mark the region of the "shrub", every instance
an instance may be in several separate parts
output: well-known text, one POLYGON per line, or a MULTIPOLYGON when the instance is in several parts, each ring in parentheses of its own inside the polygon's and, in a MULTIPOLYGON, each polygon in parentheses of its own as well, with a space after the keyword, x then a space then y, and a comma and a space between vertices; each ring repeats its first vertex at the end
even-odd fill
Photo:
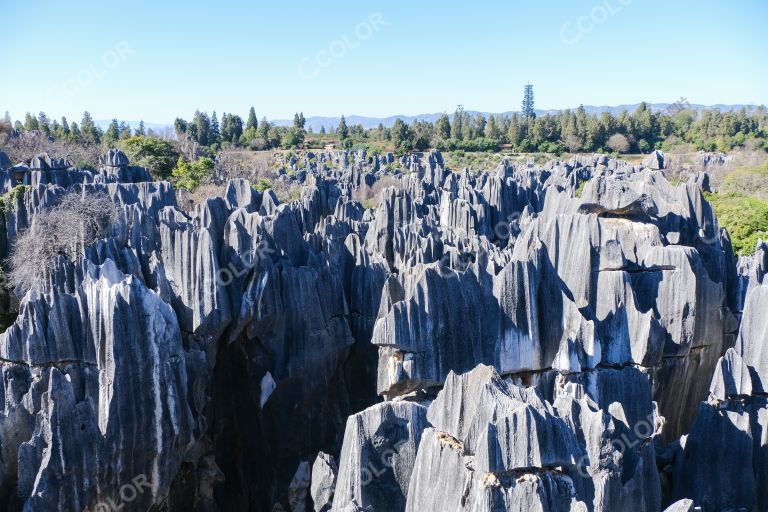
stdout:
POLYGON ((159 138, 143 136, 134 136, 119 142, 121 147, 128 157, 130 162, 135 165, 146 167, 155 178, 160 179, 166 179, 170 178, 175 164, 180 156, 178 152, 171 142, 159 138))
POLYGON ((717 216, 720 226, 726 228, 731 237, 734 253, 741 255, 748 255, 753 253, 758 239, 768 240, 768 201, 738 193, 729 192, 716 194, 705 194, 706 199, 711 203, 717 216))
POLYGON ((107 235, 117 216, 117 210, 111 198, 104 193, 90 194, 83 196, 76 192, 71 192, 62 197, 56 205, 41 212, 33 218, 32 225, 17 236, 10 250, 8 280, 20 296, 30 289, 42 285, 51 267, 51 261, 58 255, 63 255, 74 261, 82 254, 85 247, 94 241, 107 235))
POLYGON ((19 196, 23 196, 27 191, 32 189, 32 187, 27 185, 18 185, 10 191, 0 196, 0 212, 5 212, 13 208, 13 206, 19 196))
POLYGON ((272 186, 271 181, 265 178, 259 178, 257 182, 253 187, 256 190, 263 193, 266 190, 271 188, 272 186))
POLYGON ((496 151, 498 148, 498 144, 495 140, 483 137, 466 140, 450 139, 442 140, 437 143, 437 148, 442 151, 467 151, 471 152, 492 151, 496 151))
POLYGON ((630 148, 630 143, 627 137, 621 134, 618 133, 611 135, 606 144, 608 148, 617 153, 627 153, 630 148))
POLYGON ((175 182, 178 187, 184 189, 191 191, 198 187, 203 181, 212 175, 214 167, 214 162, 209 158, 203 157, 194 162, 187 162, 183 157, 179 157, 176 167, 173 169, 172 174, 176 181, 175 182))

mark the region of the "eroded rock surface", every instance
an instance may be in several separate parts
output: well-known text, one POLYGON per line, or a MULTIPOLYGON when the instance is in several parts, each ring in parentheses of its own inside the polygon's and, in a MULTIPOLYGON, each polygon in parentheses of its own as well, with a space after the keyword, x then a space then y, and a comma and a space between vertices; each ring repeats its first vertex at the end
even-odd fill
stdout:
POLYGON ((273 191, 256 192, 245 180, 230 180, 224 194, 184 211, 169 183, 157 182, 118 151, 109 151, 96 171, 79 170, 47 154, 13 167, 0 153, 0 184, 6 194, 0 227, 0 254, 4 259, 20 234, 67 193, 108 194, 118 213, 108 236, 88 246, 74 262, 61 255, 49 267, 46 283, 18 298, 18 317, 0 337, 0 367, 5 408, 0 411, 0 507, 9 510, 97 510, 102 503, 128 510, 411 511, 448 510, 657 510, 685 498, 706 510, 740 506, 760 510, 768 508, 767 314, 764 246, 752 260, 735 260, 728 239, 703 196, 704 174, 674 186, 663 176, 664 154, 654 153, 641 167, 595 154, 539 165, 504 160, 491 173, 447 169, 439 152, 401 156, 331 151, 291 158, 279 180, 303 186, 299 199, 284 204, 273 191), (388 182, 369 209, 357 201, 384 179, 388 182), (726 465, 730 475, 721 479, 716 464, 726 465))

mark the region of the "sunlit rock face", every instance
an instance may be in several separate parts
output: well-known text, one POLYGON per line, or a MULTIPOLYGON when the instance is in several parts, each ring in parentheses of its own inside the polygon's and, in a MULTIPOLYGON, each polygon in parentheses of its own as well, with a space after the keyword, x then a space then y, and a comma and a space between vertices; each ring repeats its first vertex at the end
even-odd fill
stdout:
POLYGON ((0 253, 6 258, 18 237, 67 193, 107 194, 117 210, 109 235, 83 248, 78 258, 56 257, 43 284, 19 296, 18 315, 0 338, 0 367, 5 404, 0 414, 0 504, 9 510, 92 510, 121 506, 127 510, 375 510, 658 510, 690 506, 766 508, 768 362, 764 246, 750 259, 737 261, 701 191, 702 175, 673 186, 663 175, 664 154, 653 154, 639 167, 599 155, 536 164, 504 161, 488 172, 448 169, 438 151, 401 157, 337 151, 292 158, 279 186, 302 185, 300 196, 283 203, 273 191, 256 192, 245 180, 230 180, 223 194, 184 211, 171 184, 155 181, 118 151, 109 151, 96 171, 83 171, 45 154, 15 167, 0 156, 0 183, 10 194, 0 222, 0 253), (730 477, 718 480, 717 461, 729 464, 730 477))

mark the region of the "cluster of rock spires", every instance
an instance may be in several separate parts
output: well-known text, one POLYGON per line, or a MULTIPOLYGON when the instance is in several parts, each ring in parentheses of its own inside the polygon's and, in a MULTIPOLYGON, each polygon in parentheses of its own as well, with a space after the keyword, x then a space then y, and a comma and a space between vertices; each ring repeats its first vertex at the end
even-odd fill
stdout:
POLYGON ((22 296, 17 320, 0 336, 0 365, 4 407, 0 415, 0 508, 7 510, 398 511, 585 510, 768 510, 768 245, 761 245, 753 258, 738 260, 702 193, 710 184, 702 172, 674 186, 663 176, 664 156, 655 152, 639 167, 597 154, 537 165, 503 161, 493 172, 448 171, 439 152, 403 156, 332 152, 295 158, 281 180, 302 184, 301 200, 283 205, 272 191, 257 192, 244 180, 230 180, 223 197, 210 198, 189 212, 179 208, 172 185, 155 181, 118 151, 108 153, 97 171, 80 170, 44 155, 14 167, 0 151, 0 179, 5 193, 27 184, 3 209, 0 256, 5 257, 16 236, 65 193, 109 194, 119 213, 109 236, 89 246, 76 262, 62 257, 51 263, 47 284, 22 296), (383 180, 393 183, 370 210, 354 199, 383 180))

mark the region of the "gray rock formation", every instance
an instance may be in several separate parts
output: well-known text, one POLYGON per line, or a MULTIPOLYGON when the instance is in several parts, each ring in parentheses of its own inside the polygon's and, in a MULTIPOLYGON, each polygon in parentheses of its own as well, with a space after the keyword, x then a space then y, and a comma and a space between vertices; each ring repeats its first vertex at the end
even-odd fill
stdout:
POLYGON ((12 163, 10 159, 6 153, 2 151, 0 151, 0 170, 7 170, 11 168, 12 167, 12 163))
POLYGON ((284 204, 273 191, 256 192, 245 180, 228 180, 223 195, 182 210, 170 183, 153 182, 148 172, 114 149, 102 158, 99 171, 71 169, 57 159, 40 155, 25 170, 0 163, 0 185, 6 194, 0 227, 0 256, 5 258, 20 234, 67 192, 108 194, 119 211, 109 236, 83 248, 73 262, 62 255, 50 263, 45 284, 12 301, 9 289, 0 298, 0 310, 11 318, 0 340, 0 366, 4 405, 0 413, 0 507, 9 510, 97 510, 100 504, 132 510, 416 510, 657 510, 679 498, 710 510, 731 506, 768 508, 768 413, 764 391, 768 377, 766 251, 739 263, 702 192, 707 180, 701 174, 674 186, 663 177, 663 154, 638 167, 597 154, 544 164, 503 161, 493 172, 449 171, 439 152, 401 156, 329 151, 286 159, 280 185, 303 187, 297 200, 284 204), (373 209, 354 199, 380 188, 373 209), (723 478, 713 463, 729 469, 723 478))
POLYGON ((676 502, 665 509, 664 512, 692 512, 695 510, 695 506, 692 500, 688 499, 683 499, 676 502))
POLYGON ((768 510, 768 401, 764 390, 766 362, 766 330, 765 319, 768 308, 768 283, 751 287, 746 299, 747 303, 735 349, 729 349, 719 361, 713 376, 708 400, 699 404, 699 412, 688 436, 681 440, 674 467, 674 497, 688 497, 705 510, 743 509, 750 510, 768 510))
POLYGON ((315 512, 328 512, 332 506, 338 471, 337 465, 333 457, 320 451, 312 467, 311 480, 311 494, 314 505, 315 512))
POLYGON ((643 161, 643 165, 651 169, 658 170, 665 168, 665 160, 664 153, 658 150, 655 150, 647 156, 643 161))
POLYGON ((386 402, 372 407, 350 417, 347 421, 333 503, 333 510, 342 510, 352 504, 365 508, 370 507, 374 510, 402 510, 405 505, 414 464, 422 433, 428 424, 426 418, 427 411, 424 406, 410 402, 386 402))

